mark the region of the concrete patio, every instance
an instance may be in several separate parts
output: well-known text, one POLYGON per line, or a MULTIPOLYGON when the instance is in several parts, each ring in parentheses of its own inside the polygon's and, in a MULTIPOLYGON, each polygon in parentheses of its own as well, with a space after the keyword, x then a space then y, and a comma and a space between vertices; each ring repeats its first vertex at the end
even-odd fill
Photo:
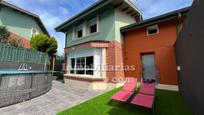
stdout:
POLYGON ((63 83, 55 81, 53 81, 53 86, 51 90, 46 94, 28 101, 9 106, 8 107, 0 108, 0 114, 3 115, 56 115, 56 113, 64 110, 78 104, 90 99, 105 92, 106 91, 94 91, 83 89, 79 89, 66 87, 63 83))

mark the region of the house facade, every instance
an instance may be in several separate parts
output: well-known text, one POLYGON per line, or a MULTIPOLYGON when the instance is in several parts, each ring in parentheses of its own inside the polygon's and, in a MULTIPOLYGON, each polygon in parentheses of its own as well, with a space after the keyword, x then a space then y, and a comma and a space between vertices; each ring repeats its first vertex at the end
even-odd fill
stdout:
POLYGON ((142 19, 139 10, 128 0, 100 0, 90 7, 84 11, 72 18, 62 24, 56 28, 56 31, 64 32, 66 35, 65 59, 66 63, 65 76, 65 81, 68 85, 78 87, 84 87, 94 89, 102 89, 110 87, 115 85, 112 80, 114 77, 121 78, 125 77, 124 72, 125 71, 113 69, 118 66, 123 67, 123 53, 122 48, 123 38, 119 28, 136 22, 138 22, 142 19), (111 69, 107 69, 109 65, 111 69))
POLYGON ((174 46, 176 41, 177 36, 182 27, 188 8, 169 13, 158 17, 143 21, 140 11, 128 0, 101 0, 67 21, 56 27, 56 31, 66 33, 65 50, 65 83, 72 87, 76 87, 94 89, 104 89, 116 87, 122 84, 120 80, 126 77, 135 77, 139 79, 143 76, 144 79, 153 79, 162 84, 177 85, 177 75, 174 46))
POLYGON ((125 76, 135 76, 133 77, 143 76, 144 79, 153 79, 157 80, 160 84, 177 85, 178 85, 177 78, 178 78, 177 73, 177 66, 176 61, 175 46, 177 39, 178 36, 183 26, 183 24, 188 13, 190 8, 188 7, 183 9, 182 9, 159 16, 151 19, 146 20, 140 23, 137 23, 130 25, 121 28, 121 32, 123 33, 124 39, 124 64, 127 65, 132 64, 136 66, 136 67, 135 71, 125 71, 125 76))
POLYGON ((32 36, 37 34, 42 33, 49 35, 49 34, 40 19, 39 16, 36 15, 23 9, 13 5, 5 1, 0 1, 0 26, 6 26, 9 31, 11 32, 11 36, 12 38, 20 40, 24 45, 24 47, 29 48, 30 46, 30 40, 32 36))

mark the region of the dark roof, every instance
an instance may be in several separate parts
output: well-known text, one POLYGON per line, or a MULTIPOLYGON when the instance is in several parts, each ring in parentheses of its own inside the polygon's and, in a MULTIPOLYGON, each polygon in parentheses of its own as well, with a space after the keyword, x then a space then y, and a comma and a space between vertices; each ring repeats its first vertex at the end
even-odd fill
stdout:
POLYGON ((122 33, 132 30, 140 28, 147 26, 153 25, 158 23, 174 19, 179 18, 181 16, 186 16, 188 13, 191 7, 186 7, 181 9, 165 14, 155 17, 145 20, 141 22, 132 24, 127 26, 121 27, 121 29, 120 29, 122 33))
POLYGON ((139 9, 129 0, 98 0, 98 1, 89 7, 78 14, 69 19, 61 24, 54 29, 57 31, 63 31, 63 29, 64 29, 68 26, 75 22, 76 21, 81 19, 85 16, 90 14, 90 13, 94 12, 99 9, 104 8, 102 7, 109 5, 110 7, 111 3, 121 2, 125 3, 135 11, 139 13, 140 13, 139 9))
POLYGON ((5 6, 11 8, 24 14, 30 16, 34 18, 40 26, 42 30, 45 34, 49 35, 49 33, 42 22, 39 16, 35 14, 25 10, 21 8, 7 2, 2 0, 0 0, 0 6, 5 6))

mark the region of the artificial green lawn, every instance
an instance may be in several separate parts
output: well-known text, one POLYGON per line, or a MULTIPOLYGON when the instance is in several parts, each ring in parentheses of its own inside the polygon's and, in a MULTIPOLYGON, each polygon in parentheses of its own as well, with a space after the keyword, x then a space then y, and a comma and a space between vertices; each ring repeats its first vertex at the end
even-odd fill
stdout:
POLYGON ((149 110, 125 103, 121 103, 113 101, 110 102, 110 99, 112 95, 116 93, 116 92, 121 89, 116 89, 109 92, 95 98, 69 109, 59 113, 56 115, 148 115, 152 114, 157 115, 192 115, 191 113, 185 104, 185 103, 182 98, 179 94, 178 92, 169 91, 163 90, 156 90, 156 96, 155 107, 153 112, 149 110))

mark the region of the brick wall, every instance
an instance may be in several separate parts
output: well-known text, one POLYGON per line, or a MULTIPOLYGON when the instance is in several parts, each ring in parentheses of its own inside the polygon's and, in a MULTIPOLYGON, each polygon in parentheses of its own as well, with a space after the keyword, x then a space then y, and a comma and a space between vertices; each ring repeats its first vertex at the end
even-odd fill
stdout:
POLYGON ((121 78, 124 77, 124 71, 120 69, 122 68, 120 67, 123 67, 123 57, 122 44, 116 41, 112 41, 109 43, 109 47, 107 49, 106 62, 109 67, 111 66, 115 66, 114 67, 118 69, 116 70, 114 70, 108 69, 106 73, 106 76, 109 80, 109 82, 112 82, 113 77, 117 78, 121 78))
POLYGON ((11 32, 10 37, 13 39, 19 40, 23 45, 25 48, 30 48, 30 41, 27 39, 21 36, 20 36, 15 33, 11 32))
POLYGON ((77 45, 71 47, 65 48, 65 53, 66 53, 74 49, 77 50, 77 49, 90 48, 104 48, 109 47, 109 42, 97 41, 92 41, 90 42, 89 42, 77 45))

